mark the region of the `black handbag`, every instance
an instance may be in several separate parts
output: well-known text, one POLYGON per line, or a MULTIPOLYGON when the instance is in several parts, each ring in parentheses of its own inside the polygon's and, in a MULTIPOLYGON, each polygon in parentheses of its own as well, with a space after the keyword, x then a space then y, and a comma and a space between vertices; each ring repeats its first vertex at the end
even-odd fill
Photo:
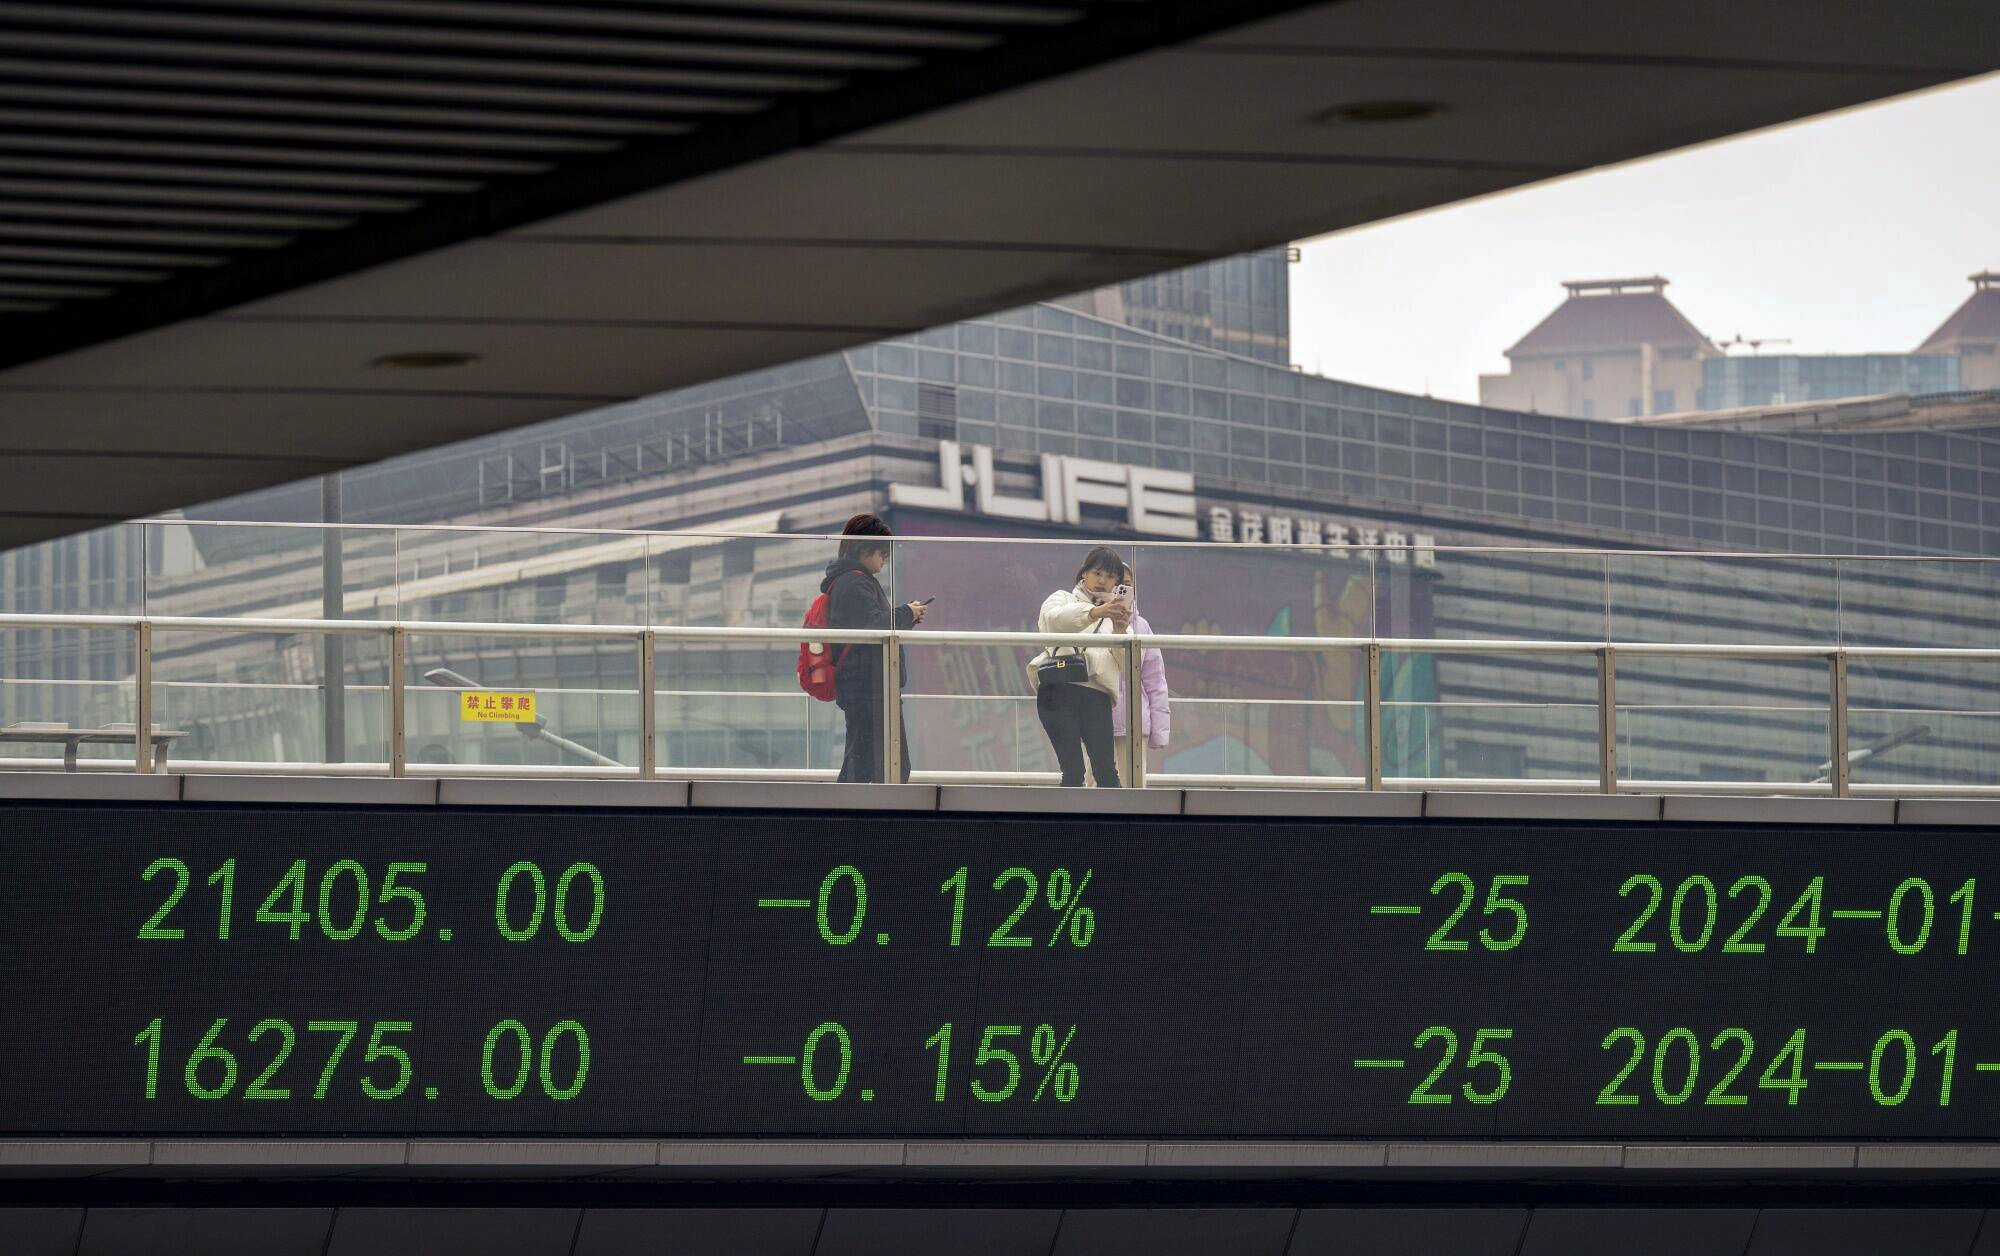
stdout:
POLYGON ((1059 657, 1052 656, 1031 665, 1037 687, 1044 687, 1054 684, 1083 684, 1089 682, 1089 668, 1087 660, 1080 652, 1059 657))

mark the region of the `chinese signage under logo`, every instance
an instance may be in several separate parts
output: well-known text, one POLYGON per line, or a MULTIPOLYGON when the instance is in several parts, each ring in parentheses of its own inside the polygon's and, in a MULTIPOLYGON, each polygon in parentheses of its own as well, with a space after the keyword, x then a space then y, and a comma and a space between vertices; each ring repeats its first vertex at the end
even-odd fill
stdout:
POLYGON ((528 723, 535 722, 535 694, 531 692, 511 692, 470 691, 462 693, 460 711, 462 721, 528 723))
POLYGON ((1041 454, 1041 497, 1013 497, 999 493, 992 448, 975 444, 963 452, 957 441, 940 441, 937 486, 891 484, 891 504, 959 513, 966 509, 966 488, 971 488, 976 514, 1026 521, 1081 524, 1084 505, 1122 511, 1124 525, 1136 534, 1203 540, 1200 524, 1206 518, 1206 540, 1321 548, 1329 557, 1348 557, 1380 549, 1388 562, 1426 568, 1435 567, 1435 536, 1409 533, 1394 528, 1220 506, 1198 509, 1191 473, 1133 466, 1065 455, 1041 454))

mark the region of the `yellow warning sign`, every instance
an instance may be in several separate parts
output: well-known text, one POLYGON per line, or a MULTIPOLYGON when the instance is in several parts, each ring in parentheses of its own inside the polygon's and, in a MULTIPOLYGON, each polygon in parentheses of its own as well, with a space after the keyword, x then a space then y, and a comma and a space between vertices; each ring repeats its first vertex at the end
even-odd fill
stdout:
POLYGON ((535 694, 531 692, 468 691, 462 694, 460 711, 462 721, 529 723, 535 722, 535 694))

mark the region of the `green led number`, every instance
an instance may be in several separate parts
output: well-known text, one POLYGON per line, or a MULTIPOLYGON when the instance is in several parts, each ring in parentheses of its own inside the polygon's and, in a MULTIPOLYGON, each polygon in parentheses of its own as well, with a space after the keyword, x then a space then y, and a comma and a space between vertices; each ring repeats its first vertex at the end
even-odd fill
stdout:
POLYGON ((1020 1082, 1021 1068, 1019 1057, 1014 1053, 994 1044, 999 1040, 1019 1036, 1023 1031, 1019 1025, 994 1025, 986 1027, 972 1066, 975 1071, 990 1063, 1001 1063, 1006 1071, 1005 1082, 991 1088, 974 1076, 970 1088, 973 1097, 982 1102, 995 1103, 1004 1101, 1013 1095, 1020 1082))
MULTIPOLYGON (((1529 877, 1524 875, 1497 875, 1489 881, 1481 910, 1484 917, 1509 917, 1513 923, 1503 936, 1490 927, 1482 927, 1477 936, 1482 950, 1507 951, 1520 946, 1529 927, 1526 904, 1502 891, 1529 885, 1529 877)), ((1449 936, 1469 912, 1478 894, 1477 882, 1469 875, 1461 872, 1449 872, 1438 877, 1428 890, 1433 897, 1456 892, 1457 902, 1426 941, 1425 950, 1444 952, 1464 952, 1471 949, 1471 941, 1449 936)), ((1396 909, 1414 913, 1416 908, 1396 909)))
POLYGON ((383 1042, 384 1034, 410 1032, 415 1027, 410 1022, 385 1022, 374 1024, 364 1055, 364 1064, 372 1064, 383 1059, 394 1060, 397 1064, 397 1079, 389 1085, 379 1085, 365 1073, 360 1080, 361 1090, 370 1100, 389 1100, 399 1096, 407 1089, 412 1077, 414 1062, 405 1050, 383 1042))
POLYGON ((1949 1106, 1951 1100, 1958 1033, 1955 1028, 1931 1048, 1931 1055, 1936 1056, 1942 1055, 1943 1059, 1939 1106, 1949 1106))
POLYGON ((558 879, 556 887, 554 921, 557 934, 568 943, 588 942, 596 933, 604 911, 606 894, 604 877, 595 864, 580 862, 568 866, 558 879), (591 889, 591 907, 585 924, 580 928, 573 925, 570 910, 570 891, 579 874, 588 879, 591 889))
MULTIPOLYGON (((481 1067, 482 1081, 487 1094, 497 1100, 511 1100, 523 1094, 530 1076, 537 1076, 545 1096, 560 1101, 571 1100, 582 1092, 590 1068, 591 1054, 588 1033, 579 1022, 567 1019, 557 1022, 541 1037, 538 1056, 528 1028, 518 1019, 506 1019, 491 1027, 483 1042, 481 1067), (558 1085, 554 1077, 556 1048, 563 1037, 574 1039, 577 1052, 577 1065, 567 1085, 558 1085), (512 1080, 504 1085, 497 1079, 495 1068, 496 1055, 504 1055, 501 1046, 502 1038, 513 1038, 516 1045, 512 1080)), ((406 1072, 396 1092, 409 1082, 406 1072)))
POLYGON ((482 1050, 482 1080, 487 1094, 494 1099, 510 1100, 519 1096, 525 1088, 531 1069, 531 1049, 529 1036, 524 1023, 509 1018, 498 1023, 486 1035, 482 1050), (494 1070, 494 1057, 499 1040, 504 1035, 512 1035, 518 1041, 518 1065, 512 1082, 504 1087, 496 1082, 494 1070))
POLYGON ((590 1046, 587 1032, 579 1022, 566 1019, 555 1023, 543 1037, 538 1068, 538 1076, 544 1092, 549 1098, 559 1101, 571 1100, 582 1092, 590 1065, 590 1046), (566 1035, 575 1041, 577 1052, 577 1064, 571 1080, 566 1086, 558 1086, 553 1079, 553 1064, 557 1040, 566 1035))
POLYGON ((1622 884, 1619 891, 1620 897, 1629 897, 1635 889, 1643 889, 1648 896, 1647 902, 1633 922, 1615 942, 1613 948, 1614 953, 1653 953, 1658 948, 1654 942, 1637 940, 1637 935, 1657 911, 1663 899, 1663 888, 1658 878, 1647 874, 1635 874, 1622 884))
POLYGON ((162 872, 171 872, 175 879, 175 884, 164 903, 140 928, 137 936, 141 939, 175 940, 184 938, 184 929, 166 927, 163 922, 185 893, 190 881, 189 869, 183 861, 163 856, 151 862, 142 873, 142 881, 150 882, 162 872))
POLYGON ((1733 882, 1728 893, 1732 903, 1746 891, 1757 894, 1757 902, 1748 915, 1724 943, 1722 950, 1724 954, 1764 953, 1766 949, 1766 943, 1746 941, 1750 932, 1767 912, 1772 901, 1773 892, 1770 882, 1763 877, 1746 875, 1733 882))
POLYGON ((426 902, 421 892, 412 886, 398 884, 398 878, 403 875, 416 876, 427 872, 427 864, 422 862, 399 862, 389 863, 378 897, 378 905, 385 907, 400 900, 410 905, 410 917, 407 924, 399 928, 390 927, 386 914, 377 916, 373 922, 376 933, 385 940, 395 942, 407 941, 417 936, 426 918, 426 902))
POLYGON ((307 1032, 337 1034, 338 1038, 329 1054, 316 1085, 313 1096, 316 1101, 325 1099, 339 1063, 359 1029, 359 1023, 355 1021, 308 1021, 307 1032))
POLYGON ((1707 876, 1695 875, 1683 880, 1677 888, 1672 900, 1669 917, 1669 936, 1676 950, 1686 953, 1694 953, 1705 949, 1713 935, 1717 919, 1718 905, 1716 887, 1707 876), (1685 930, 1684 912, 1690 896, 1690 891, 1698 891, 1704 905, 1700 910, 1700 932, 1690 939, 1685 930))
POLYGON ((233 857, 224 861, 207 880, 208 886, 220 886, 218 930, 218 940, 229 941, 233 902, 234 880, 236 862, 233 857))
POLYGON ((1426 942, 1426 949, 1434 951, 1461 952, 1469 950, 1470 941, 1449 939, 1445 936, 1455 927, 1468 911, 1476 894, 1475 884, 1467 874, 1454 872, 1441 875, 1429 889, 1434 897, 1449 888, 1457 890, 1461 896, 1457 905, 1426 942))
POLYGON ((1957 954, 1964 955, 1968 953, 1970 931, 1972 920, 1975 883, 1974 879, 1969 879, 1949 896, 1948 902, 1959 905, 1961 909, 1961 917, 1957 940, 1957 954))
POLYGON ((1739 1028, 1727 1028, 1718 1033, 1710 1043, 1710 1050, 1722 1051, 1726 1044, 1735 1044, 1739 1049, 1737 1057, 1721 1079, 1708 1092, 1702 1103, 1711 1106, 1743 1106, 1748 1104, 1748 1096, 1731 1093, 1730 1088, 1747 1067, 1754 1051, 1754 1040, 1746 1030, 1739 1028))
POLYGON ((288 1100, 292 1097, 289 1089, 268 1089, 268 1084, 292 1052, 296 1044, 296 1034, 287 1022, 276 1019, 267 1019, 258 1022, 249 1032, 248 1040, 253 1046, 263 1037, 275 1032, 281 1038, 278 1050, 271 1060, 242 1093, 245 1100, 288 1100))
POLYGON ((306 872, 306 860, 299 859, 292 862, 284 875, 261 904, 254 917, 257 922, 288 925, 288 938, 293 941, 299 940, 302 928, 309 917, 304 907, 306 872), (289 889, 290 907, 280 910, 278 905, 289 889))
POLYGON ((1908 1097, 1915 1078, 1916 1062, 1914 1041, 1908 1032, 1898 1029, 1888 1031, 1879 1037, 1874 1044, 1868 1064, 1867 1077, 1870 1092, 1876 1103, 1882 1106, 1898 1106, 1908 1097), (1899 1084, 1893 1091, 1885 1090, 1883 1084, 1885 1055, 1893 1044, 1901 1055, 1901 1072, 1899 1084))
POLYGON ((1677 1106, 1686 1102, 1695 1089, 1700 1070, 1700 1046, 1693 1033, 1685 1028, 1675 1028, 1662 1035, 1654 1049, 1652 1068, 1652 1084, 1655 1098, 1664 1105, 1677 1106), (1669 1062, 1677 1043, 1682 1051, 1683 1082, 1679 1087, 1670 1089, 1665 1079, 1671 1066, 1669 1062))
POLYGON ((989 936, 988 947, 1033 947, 1033 938, 1013 934, 1011 930, 1035 903, 1039 887, 1039 879, 1031 870, 1021 867, 1010 867, 1001 873, 991 885, 996 892, 1017 880, 1023 883, 1022 897, 1012 912, 989 936))
POLYGON ((1912 876, 1900 883, 1892 895, 1885 922, 1887 939, 1892 950, 1901 955, 1913 955, 1922 950, 1931 933, 1935 911, 1934 893, 1927 881, 1912 876), (1912 928, 1914 936, 1905 935, 1903 916, 1907 898, 1914 889, 1920 907, 1912 910, 1919 917, 1912 928))
POLYGON ((830 1102, 838 1099, 844 1091, 852 1065, 852 1044, 846 1029, 837 1022, 826 1022, 819 1025, 807 1036, 800 1059, 801 1080, 807 1097, 816 1102, 830 1102), (833 1039, 837 1049, 838 1067, 831 1084, 823 1087, 816 1080, 820 1074, 816 1064, 818 1050, 823 1040, 829 1037, 833 1039))
POLYGON ((939 892, 953 894, 953 902, 949 946, 956 947, 961 944, 969 868, 961 865, 939 888, 939 892))
POLYGON ((547 905, 547 884, 541 869, 530 861, 517 861, 506 869, 499 880, 495 904, 495 918, 498 931, 505 940, 512 942, 525 942, 534 937, 542 925, 547 905), (508 909, 511 889, 516 878, 525 875, 533 888, 533 911, 526 926, 516 928, 510 922, 508 909))
POLYGON ((144 1098, 149 1101, 157 1098, 157 1086, 163 1031, 161 1017, 155 1017, 133 1040, 134 1045, 146 1044, 147 1048, 147 1060, 144 1098))
MULTIPOLYGON (((525 942, 536 937, 549 913, 548 881, 541 868, 532 862, 523 860, 510 865, 503 873, 497 886, 494 913, 497 930, 506 941, 525 942), (516 925, 509 911, 515 881, 525 877, 533 892, 533 908, 525 924, 516 925)), ((579 861, 566 868, 557 880, 553 915, 556 934, 568 943, 588 942, 597 932, 605 909, 606 893, 605 879, 595 864, 579 861), (571 903, 579 878, 588 882, 591 896, 590 908, 581 927, 575 923, 578 912, 571 903)))
POLYGON ((1786 1105, 1795 1107, 1798 1103, 1800 1094, 1808 1085, 1805 1075, 1805 1030, 1799 1029, 1794 1031, 1778 1054, 1761 1074, 1758 1083, 1759 1089, 1772 1089, 1786 1091, 1786 1105))
POLYGON ((321 877, 318 891, 317 918, 322 933, 330 939, 338 941, 351 940, 358 936, 365 923, 370 902, 370 889, 367 873, 359 863, 350 859, 342 859, 331 865, 321 877), (354 903, 351 918, 345 925, 336 927, 331 907, 336 883, 344 875, 351 877, 354 883, 354 903))
POLYGON ((934 1090, 934 1102, 943 1102, 947 1093, 949 1061, 952 1037, 952 1023, 946 1022, 924 1042, 926 1049, 935 1049, 938 1054, 934 1090))
POLYGON ((1824 894, 1824 877, 1814 877, 1777 926, 1774 934, 1780 938, 1802 938, 1805 943, 1805 953, 1815 954, 1818 941, 1827 932, 1821 922, 1824 894), (1800 925, 1794 924, 1803 915, 1806 923, 1800 925))
MULTIPOLYGON (((1483 1028, 1475 1030, 1463 1067, 1469 1075, 1475 1069, 1492 1068, 1497 1076, 1492 1084, 1483 1089, 1470 1079, 1460 1084, 1459 1093, 1468 1101, 1477 1105, 1497 1104, 1509 1092, 1512 1079, 1511 1061, 1504 1055, 1488 1048, 1488 1043, 1507 1041, 1513 1037, 1513 1029, 1483 1028)), ((1459 1035, 1449 1027, 1433 1025, 1421 1032, 1413 1042, 1413 1049, 1422 1050, 1431 1042, 1442 1043, 1442 1053, 1430 1071, 1411 1093, 1408 1102, 1414 1105, 1448 1105, 1455 1101, 1449 1089, 1439 1090, 1438 1086, 1458 1057, 1459 1035)))
POLYGON ((867 902, 867 890, 865 880, 859 870, 850 865, 841 865, 832 869, 821 881, 816 901, 816 917, 819 933, 828 944, 838 946, 849 945, 860 934, 866 914, 867 902), (836 931, 832 926, 830 905, 835 886, 842 881, 850 882, 852 887, 852 912, 845 929, 836 931))
POLYGON ((238 1064, 234 1055, 225 1048, 215 1046, 214 1041, 227 1023, 227 1018, 217 1018, 212 1024, 190 1056, 184 1070, 184 1080, 189 1094, 196 1099, 213 1100, 224 1098, 234 1087, 238 1077, 238 1064), (198 1077, 202 1065, 212 1060, 219 1061, 223 1070, 222 1080, 213 1087, 203 1085, 198 1077))

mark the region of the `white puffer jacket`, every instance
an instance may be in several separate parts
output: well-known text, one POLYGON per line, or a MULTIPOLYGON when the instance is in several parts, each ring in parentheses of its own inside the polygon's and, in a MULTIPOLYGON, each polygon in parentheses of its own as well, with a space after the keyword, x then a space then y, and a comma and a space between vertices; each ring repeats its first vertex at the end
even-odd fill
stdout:
MULTIPOLYGON (((1043 603, 1038 618, 1038 630, 1044 632, 1067 632, 1098 635, 1111 635, 1116 631, 1109 619, 1090 620, 1090 613, 1098 604, 1079 583, 1075 588, 1053 592, 1043 603)), ((1120 690, 1122 648, 1107 645, 1080 648, 1087 662, 1089 677, 1088 684, 1115 700, 1120 690)), ((1063 646, 1039 653, 1030 663, 1030 676, 1034 676, 1033 665, 1052 656, 1071 653, 1071 647, 1063 646)))

